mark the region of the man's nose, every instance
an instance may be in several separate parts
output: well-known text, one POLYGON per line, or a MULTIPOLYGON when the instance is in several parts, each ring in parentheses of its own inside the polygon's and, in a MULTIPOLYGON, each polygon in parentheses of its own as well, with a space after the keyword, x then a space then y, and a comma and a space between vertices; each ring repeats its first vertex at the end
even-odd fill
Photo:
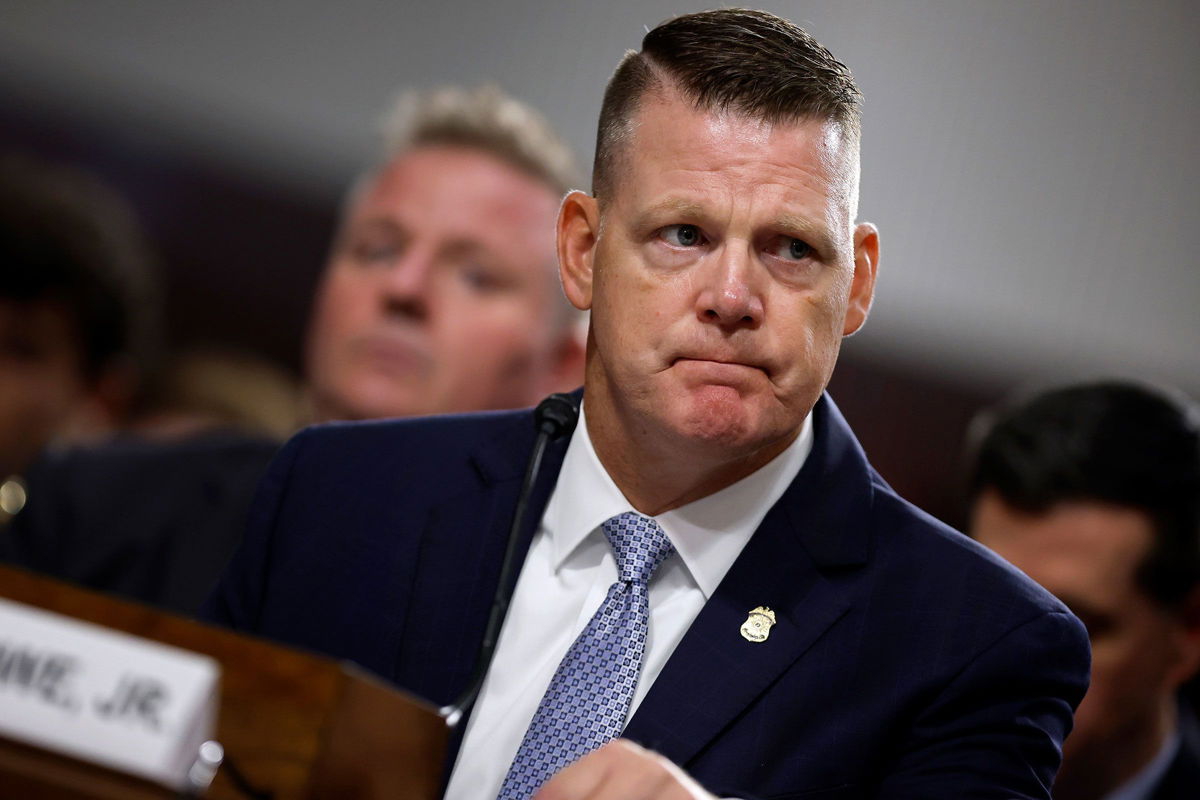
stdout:
POLYGON ((742 243, 728 242, 715 253, 709 269, 703 271, 702 279, 704 283, 697 296, 697 312, 701 321, 719 324, 722 328, 734 329, 743 327, 756 328, 763 320, 763 302, 754 263, 748 246, 742 243))
POLYGON ((431 251, 418 247, 410 247, 394 263, 389 266, 381 278, 382 282, 384 303, 390 311, 404 315, 424 317, 428 312, 429 294, 435 266, 435 257, 431 251))

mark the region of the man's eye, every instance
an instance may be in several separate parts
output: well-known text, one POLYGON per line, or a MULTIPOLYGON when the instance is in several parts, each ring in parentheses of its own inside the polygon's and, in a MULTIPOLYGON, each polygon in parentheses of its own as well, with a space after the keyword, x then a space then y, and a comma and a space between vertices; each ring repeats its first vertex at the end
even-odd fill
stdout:
POLYGON ((802 240, 791 237, 781 237, 770 249, 771 254, 784 260, 797 261, 802 260, 812 254, 812 247, 802 240))
POLYGON ((682 224, 684 225, 673 225, 663 228, 660 233, 661 238, 668 243, 680 247, 693 247, 702 243, 702 236, 699 228, 694 225, 682 224))
POLYGON ((491 269, 475 264, 465 264, 459 271, 460 277, 470 288, 479 293, 490 293, 500 291, 509 287, 512 282, 504 276, 491 269))
POLYGON ((355 260, 361 263, 370 265, 393 262, 399 255, 401 249, 393 243, 385 243, 365 241, 356 243, 351 250, 355 260))

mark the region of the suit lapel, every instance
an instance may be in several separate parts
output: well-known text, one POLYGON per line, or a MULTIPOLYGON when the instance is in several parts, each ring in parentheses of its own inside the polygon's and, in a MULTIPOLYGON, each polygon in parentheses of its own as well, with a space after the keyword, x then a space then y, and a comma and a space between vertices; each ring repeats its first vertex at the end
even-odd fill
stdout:
POLYGON ((469 494, 464 493, 432 507, 422 535, 412 597, 397 655, 397 682, 440 703, 450 703, 469 673, 478 637, 482 632, 481 618, 486 613, 487 599, 495 587, 495 577, 487 568, 499 560, 508 523, 504 511, 514 505, 516 489, 508 481, 491 483, 469 494))
MULTIPOLYGON (((422 536, 409 612, 397 655, 396 682, 441 704, 456 702, 471 678, 499 580, 499 572, 524 474, 535 436, 531 415, 521 415, 517 424, 480 446, 470 457, 477 483, 431 508, 422 536)), ((547 446, 518 537, 515 568, 506 587, 510 594, 562 466, 569 436, 547 446)), ((470 716, 470 709, 450 734, 442 784, 448 780, 470 716)))
MULTIPOLYGON (((411 605, 397 656, 398 682, 440 702, 453 702, 470 677, 499 579, 499 571, 534 434, 531 417, 523 415, 516 424, 482 445, 471 455, 477 483, 432 507, 422 535, 411 605)), ((537 480, 532 491, 517 546, 517 565, 506 588, 511 591, 562 464, 568 439, 548 445, 537 480)))
POLYGON ((868 558, 870 542, 863 516, 870 511, 870 474, 864 457, 832 402, 826 396, 814 410, 815 444, 799 475, 769 513, 685 635, 629 723, 624 733, 683 766, 807 651, 852 605, 840 581, 830 580, 830 571, 862 566, 868 558), (764 605, 775 611, 777 621, 764 642, 750 642, 739 633, 751 610, 764 605))

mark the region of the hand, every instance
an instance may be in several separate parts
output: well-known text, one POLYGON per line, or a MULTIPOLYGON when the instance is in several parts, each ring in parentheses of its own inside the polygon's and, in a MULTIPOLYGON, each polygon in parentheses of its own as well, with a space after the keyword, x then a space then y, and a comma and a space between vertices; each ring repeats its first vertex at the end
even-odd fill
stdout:
POLYGON ((618 739, 607 744, 557 773, 535 794, 533 800, 716 800, 681 769, 667 759, 628 740, 618 739))

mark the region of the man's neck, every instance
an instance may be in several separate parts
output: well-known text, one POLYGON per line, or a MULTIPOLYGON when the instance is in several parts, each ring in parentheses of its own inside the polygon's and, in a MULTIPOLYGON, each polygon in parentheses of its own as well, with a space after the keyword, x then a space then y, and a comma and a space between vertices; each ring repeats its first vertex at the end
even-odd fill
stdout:
POLYGON ((1054 797, 1058 800, 1102 800, 1133 779, 1154 760, 1162 748, 1174 734, 1178 723, 1174 698, 1165 698, 1158 709, 1151 724, 1144 725, 1135 734, 1126 733, 1106 739, 1105 744, 1090 749, 1088 753, 1079 753, 1065 761, 1054 787, 1054 797))

